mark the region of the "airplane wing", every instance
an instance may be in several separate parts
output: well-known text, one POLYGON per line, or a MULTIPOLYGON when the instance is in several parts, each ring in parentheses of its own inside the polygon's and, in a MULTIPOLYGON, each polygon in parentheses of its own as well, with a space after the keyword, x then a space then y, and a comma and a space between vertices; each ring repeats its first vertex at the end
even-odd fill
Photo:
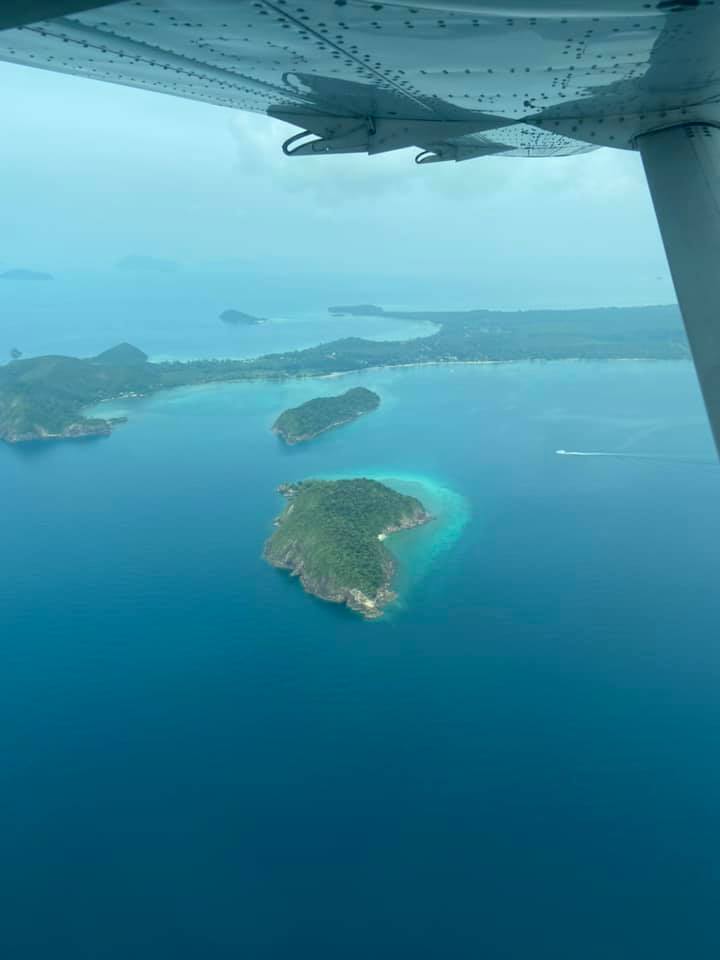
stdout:
POLYGON ((465 160, 492 155, 532 157, 565 156, 601 146, 641 150, 690 341, 718 445, 720 441, 720 254, 720 6, 713 0, 309 0, 123 0, 101 6, 85 0, 5 0, 0 11, 0 59, 274 116, 301 129, 283 145, 288 156, 383 152, 415 145, 418 164, 465 160))
POLYGON ((593 145, 631 146, 632 138, 671 115, 694 116, 698 107, 717 109, 720 87, 716 53, 720 36, 720 14, 711 4, 580 0, 505 0, 495 6, 482 0, 431 0, 427 2, 344 0, 127 0, 92 9, 71 0, 14 1, 26 17, 66 9, 66 14, 0 32, 0 59, 272 115, 301 127, 312 135, 291 145, 291 154, 358 152, 376 153, 413 145, 422 149, 421 161, 460 160, 500 153, 513 156, 559 156, 586 151, 593 145))

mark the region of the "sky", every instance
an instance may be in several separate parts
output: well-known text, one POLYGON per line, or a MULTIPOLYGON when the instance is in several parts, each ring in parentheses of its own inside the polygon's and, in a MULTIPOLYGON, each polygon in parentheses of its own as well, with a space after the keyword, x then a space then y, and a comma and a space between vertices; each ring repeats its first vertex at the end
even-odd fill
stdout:
POLYGON ((376 302, 394 306, 523 308, 600 306, 672 302, 674 295, 639 156, 629 152, 600 150, 574 158, 535 159, 495 158, 417 167, 412 149, 379 156, 286 158, 280 144, 297 129, 272 119, 162 95, 0 63, 0 206, 3 228, 0 234, 0 270, 19 267, 59 273, 104 273, 129 254, 176 260, 187 271, 241 270, 270 289, 278 287, 321 302, 376 302))

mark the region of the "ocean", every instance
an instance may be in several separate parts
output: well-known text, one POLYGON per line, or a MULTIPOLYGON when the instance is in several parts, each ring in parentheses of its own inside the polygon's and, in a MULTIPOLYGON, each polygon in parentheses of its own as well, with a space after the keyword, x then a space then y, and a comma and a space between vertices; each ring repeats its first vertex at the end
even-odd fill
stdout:
POLYGON ((62 274, 49 280, 0 277, 0 363, 16 348, 26 356, 54 353, 76 356, 93 356, 121 342, 130 342, 144 350, 152 360, 253 357, 273 352, 300 349, 344 337, 361 336, 370 339, 406 339, 435 332, 435 324, 382 317, 330 316, 327 303, 304 302, 302 310, 293 302, 293 293, 279 286, 275 277, 272 281, 248 283, 246 277, 227 272, 136 273, 112 271, 62 274), (269 321, 258 326, 230 325, 219 320, 225 309, 236 309, 269 321))
MULTIPOLYGON (((720 651, 719 647, 720 475, 690 364, 622 361, 432 366, 279 384, 237 384, 188 389, 103 407, 130 417, 110 438, 0 448, 3 501, 0 596, 3 667, 0 673, 0 800, 4 885, 0 939, 8 960, 145 960, 481 958, 503 960, 711 960, 720 950, 717 904, 720 854, 720 651), (262 546, 281 507, 277 484, 310 476, 375 476, 419 495, 437 516, 433 524, 388 540, 399 560, 398 602, 376 623, 307 595, 295 580, 261 561, 262 546), (379 411, 304 446, 286 449, 268 428, 286 406, 356 385, 371 387, 383 397, 379 411)), ((152 353, 184 354, 152 329, 144 344, 139 323, 132 342, 152 353)), ((112 345, 87 327, 77 353, 112 345)))

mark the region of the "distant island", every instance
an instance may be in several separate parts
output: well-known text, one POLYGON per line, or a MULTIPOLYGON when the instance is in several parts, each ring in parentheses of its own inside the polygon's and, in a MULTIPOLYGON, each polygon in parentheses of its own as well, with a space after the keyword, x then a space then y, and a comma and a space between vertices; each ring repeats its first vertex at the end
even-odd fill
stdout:
POLYGON ((297 407, 286 410, 277 419, 271 429, 290 445, 310 440, 324 432, 348 423, 376 409, 380 403, 380 397, 372 391, 362 387, 355 387, 338 396, 322 397, 309 400, 297 407))
POLYGON ((52 274, 45 272, 22 268, 13 268, 0 273, 0 280, 10 281, 33 282, 46 282, 54 279, 52 274))
POLYGON ((339 306, 330 306, 328 309, 331 314, 335 316, 340 316, 344 315, 353 316, 384 316, 385 312, 383 308, 379 306, 367 304, 361 305, 339 306))
POLYGON ((220 314, 220 318, 224 323, 232 325, 262 325, 268 322, 265 318, 261 318, 233 309, 227 309, 220 314))
POLYGON ((331 481, 315 479, 281 486, 278 490, 290 501, 276 522, 277 529, 266 543, 263 555, 270 564, 298 576, 306 591, 324 600, 345 604, 369 620, 381 617, 384 607, 397 596, 390 590, 396 563, 382 541, 390 534, 428 522, 432 518, 418 499, 402 494, 374 480, 360 478, 331 481))
POLYGON ((83 409, 100 401, 141 396, 169 388, 219 382, 315 377, 362 371, 378 367, 568 359, 606 360, 617 359, 689 359, 689 349, 677 306, 581 310, 507 312, 482 310, 458 312, 397 312, 387 316, 433 322, 439 329, 429 336, 400 341, 377 341, 351 337, 305 349, 267 355, 252 359, 151 363, 138 349, 126 344, 93 358, 82 359, 61 356, 25 357, 0 365, 0 438, 10 443, 111 433, 113 419, 86 418, 83 409))

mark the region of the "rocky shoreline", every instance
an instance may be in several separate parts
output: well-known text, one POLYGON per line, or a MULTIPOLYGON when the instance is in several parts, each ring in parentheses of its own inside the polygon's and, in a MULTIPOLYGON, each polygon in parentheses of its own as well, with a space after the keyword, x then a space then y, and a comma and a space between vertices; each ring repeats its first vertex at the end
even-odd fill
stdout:
POLYGON ((0 439, 10 445, 25 444, 32 442, 71 439, 82 439, 94 437, 107 437, 111 435, 114 426, 127 422, 127 417, 114 417, 106 420, 98 419, 80 421, 69 424, 60 432, 52 432, 39 427, 33 432, 20 433, 11 431, 0 433, 0 439))
POLYGON ((345 425, 354 421, 365 415, 365 412, 360 412, 330 423, 314 432, 310 432, 299 435, 290 434, 275 424, 272 428, 272 432, 279 437, 286 443, 291 446, 314 439, 321 434, 337 427, 345 425))

